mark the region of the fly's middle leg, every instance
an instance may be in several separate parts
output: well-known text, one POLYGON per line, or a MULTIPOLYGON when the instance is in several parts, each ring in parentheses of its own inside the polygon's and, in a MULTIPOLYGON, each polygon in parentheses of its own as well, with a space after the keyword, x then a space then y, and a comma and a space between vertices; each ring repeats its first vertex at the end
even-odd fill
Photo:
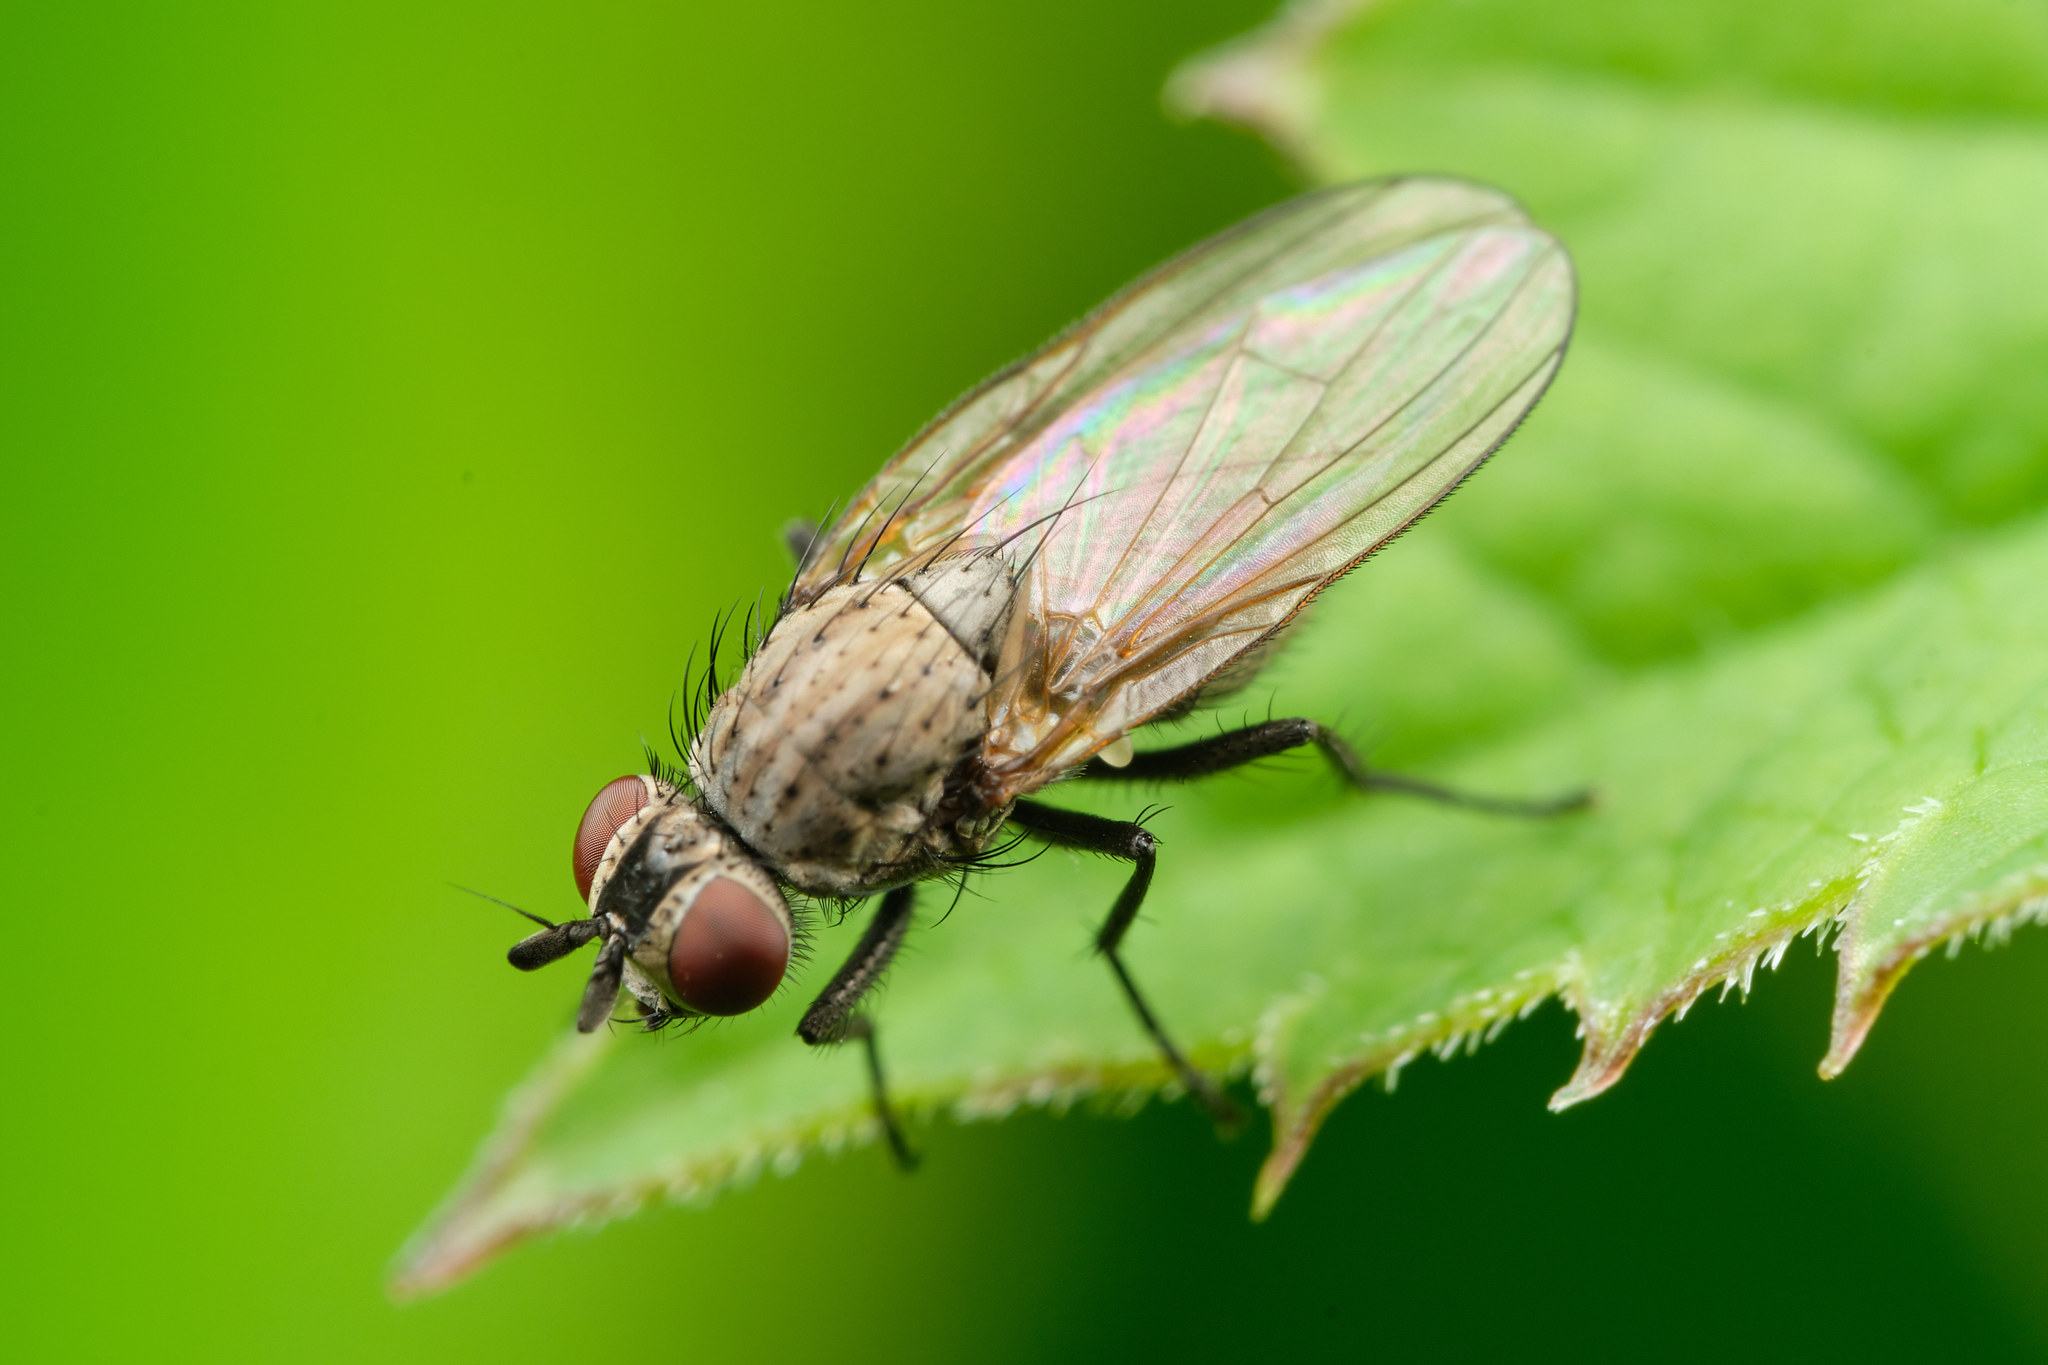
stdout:
POLYGON ((1549 798, 1509 798, 1464 792, 1420 779, 1368 767, 1347 742, 1327 727, 1304 717, 1265 722, 1172 748, 1135 754, 1126 766, 1115 767, 1096 757, 1083 766, 1079 775, 1090 779, 1175 781, 1196 779, 1313 744, 1345 782, 1358 790, 1396 792, 1459 807, 1497 814, 1536 817, 1552 816, 1584 808, 1591 803, 1592 793, 1584 789, 1549 798))
POLYGON ((1207 1108, 1218 1125, 1229 1132, 1241 1124, 1241 1114, 1211 1078, 1193 1065, 1165 1030, 1132 977, 1120 953, 1120 943, 1138 913, 1150 885, 1156 863, 1157 840, 1139 824, 1114 820, 1019 800, 1009 819, 1043 842, 1102 854, 1133 863, 1131 874, 1096 936, 1095 946, 1108 963, 1141 1024, 1184 1085, 1207 1108))
POLYGON ((864 1047, 876 1114, 897 1164, 906 1171, 914 1169, 919 1160, 908 1142, 889 1100, 872 1020, 865 1013, 855 1013, 861 1000, 878 982, 895 955, 911 923, 915 899, 914 887, 901 887, 887 892, 852 954, 806 1011, 796 1032, 809 1045, 858 1040, 864 1047))

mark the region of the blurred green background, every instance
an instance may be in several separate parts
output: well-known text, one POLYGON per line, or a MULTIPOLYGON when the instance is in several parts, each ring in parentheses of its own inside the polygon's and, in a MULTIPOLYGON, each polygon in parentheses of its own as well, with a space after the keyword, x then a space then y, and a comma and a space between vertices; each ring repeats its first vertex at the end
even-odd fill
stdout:
POLYGON ((2037 1002, 2048 985, 2048 934, 1917 971, 1845 1080, 1817 1082, 1832 964, 1798 956, 1745 1007, 1702 1008, 1661 1035, 1614 1094, 1559 1118, 1542 1107, 1577 1056, 1568 1016, 1552 1007, 1473 1059, 1411 1068, 1396 1097, 1368 1091, 1340 1110, 1270 1224, 1243 1217, 1261 1135, 1224 1146, 1184 1104, 1123 1120, 1039 1116, 928 1133, 928 1169, 906 1182, 869 1149, 725 1199, 523 1249, 448 1295, 400 1309, 383 1297, 386 1261, 459 1173, 505 1092, 563 1023, 563 982, 517 978, 500 958, 517 925, 448 881, 566 913, 568 834, 591 792, 637 759, 712 612, 783 581, 780 523, 844 495, 945 400, 1170 251, 1298 187, 1270 152, 1239 134, 1166 120, 1157 93, 1174 61, 1265 18, 1260 0, 1044 5, 15 7, 0 23, 5 288, 0 381, 9 755, 0 789, 17 947, 5 971, 8 1358, 961 1360, 1265 1357, 1300 1348, 1351 1358, 2035 1358, 2048 1353, 2048 1203, 2038 1144, 2048 1098, 2037 1002))

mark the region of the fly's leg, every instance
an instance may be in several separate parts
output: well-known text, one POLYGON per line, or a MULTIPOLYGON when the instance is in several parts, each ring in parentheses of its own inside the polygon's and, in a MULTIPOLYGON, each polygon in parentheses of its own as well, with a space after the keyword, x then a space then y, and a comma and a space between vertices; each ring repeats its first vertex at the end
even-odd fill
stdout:
POLYGON ((915 897, 914 887, 900 887, 885 893, 876 913, 849 958, 813 1002, 798 1025, 798 1035, 810 1045, 841 1041, 853 1036, 848 1025, 862 997, 878 982, 898 950, 910 924, 915 897))
POLYGON ((906 1171, 914 1169, 918 1162, 890 1105, 872 1021, 864 1014, 854 1013, 863 997, 878 982, 898 950, 911 923, 916 891, 911 887, 900 887, 886 893, 875 915, 848 959, 811 1005, 798 1025, 797 1034, 809 1046, 859 1039, 864 1046, 876 1113, 897 1164, 906 1171))
POLYGON ((1544 799, 1503 798, 1463 792, 1420 779, 1369 768, 1340 736, 1312 719, 1292 718, 1270 721, 1168 749, 1135 754, 1128 765, 1117 768, 1096 757, 1082 767, 1080 777, 1119 780, 1192 780, 1313 744, 1342 778, 1357 790, 1396 792, 1473 810, 1517 816, 1546 817, 1586 808, 1593 795, 1586 789, 1544 799))
POLYGON ((844 1022, 842 1037, 849 1039, 857 1038, 863 1043, 873 1102, 893 1158, 899 1168, 906 1173, 916 1170, 920 1160, 919 1155, 910 1145, 889 1102, 885 1077, 877 1047, 873 1021, 865 1014, 852 1016, 844 1022))
POLYGON ((609 1020, 617 999, 623 977, 625 958, 625 940, 622 935, 613 934, 606 938, 597 956, 580 1005, 576 1023, 577 1030, 582 1033, 590 1033, 609 1020))
POLYGON ((1151 883, 1156 862, 1157 840, 1138 823, 1113 820, 1020 800, 1008 818, 1033 836, 1050 844, 1089 851, 1130 862, 1134 869, 1096 936, 1095 949, 1104 956, 1141 1024, 1184 1085, 1207 1108, 1219 1127, 1229 1131, 1239 1126, 1242 1115, 1210 1077, 1193 1066, 1165 1030, 1134 981, 1119 951, 1122 939, 1136 917, 1151 883))

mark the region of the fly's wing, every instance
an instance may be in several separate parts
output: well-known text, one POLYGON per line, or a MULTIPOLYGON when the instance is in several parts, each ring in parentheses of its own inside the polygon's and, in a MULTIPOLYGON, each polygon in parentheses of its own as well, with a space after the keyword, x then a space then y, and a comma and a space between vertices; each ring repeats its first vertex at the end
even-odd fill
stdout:
POLYGON ((788 597, 800 606, 841 581, 882 572, 957 539, 985 543, 987 491, 1020 454, 1061 417, 1118 381, 1185 351, 1191 339, 1210 334, 1272 292, 1386 257, 1445 234, 1525 223, 1520 209, 1497 191, 1461 181, 1409 177, 1344 186, 1297 198, 1222 233, 1144 276, 1033 355, 1000 372, 954 403, 895 455, 809 548, 788 597))
MULTIPOLYGON (((1254 301, 1176 333, 1164 350, 1085 394, 1016 450, 974 498, 966 520, 981 532, 1031 547, 1018 605, 1001 660, 985 757, 998 793, 1022 795, 1181 700, 1280 629, 1315 594, 1426 511, 1490 454, 1535 403, 1560 363, 1573 318, 1574 280, 1562 247, 1502 204, 1499 217, 1460 222, 1380 254, 1334 262, 1312 242, 1273 260, 1245 281, 1254 301)), ((1402 189, 1429 197, 1436 187, 1412 181, 1402 189)))
POLYGON ((884 571, 920 555, 1005 546, 1025 566, 991 701, 993 726, 984 753, 997 792, 1021 795, 1181 700, 1281 628, 1313 595, 1428 509, 1492 451, 1534 403, 1559 364, 1572 321, 1573 279, 1564 251, 1502 195, 1461 181, 1407 179, 1345 187, 1284 205, 1160 268, 1041 352, 964 398, 883 470, 798 579, 798 601, 863 571, 884 571))

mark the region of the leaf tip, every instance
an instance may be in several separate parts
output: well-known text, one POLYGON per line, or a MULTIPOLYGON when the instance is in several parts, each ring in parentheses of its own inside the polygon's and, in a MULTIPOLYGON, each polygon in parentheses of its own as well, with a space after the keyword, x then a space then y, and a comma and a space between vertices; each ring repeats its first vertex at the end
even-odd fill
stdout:
POLYGON ((1589 1034, 1579 1066, 1567 1083, 1552 1094, 1547 1102, 1549 1111, 1558 1113, 1598 1096, 1619 1080, 1633 1060, 1647 1031, 1637 1034, 1632 1029, 1620 1037, 1603 1041, 1589 1034))
POLYGON ((1885 970, 1874 970, 1856 962, 1846 953, 1841 956, 1837 995, 1831 1026, 1830 1047, 1817 1068, 1821 1079, 1832 1080, 1842 1074, 1857 1054, 1892 991, 1914 959, 1909 957, 1885 970))
POLYGON ((1252 1222, 1265 1222, 1286 1189, 1306 1152, 1311 1136, 1308 1132, 1297 1131, 1276 1135, 1275 1146, 1262 1164, 1255 1181, 1249 1213, 1252 1222))
POLYGON ((436 1225, 427 1228, 401 1251, 390 1270, 385 1283, 386 1294, 394 1303, 405 1304, 434 1295, 450 1287, 476 1269, 509 1244, 511 1239, 502 1239, 491 1245, 473 1243, 465 1246, 460 1238, 448 1235, 448 1228, 436 1225))
POLYGON ((1844 931, 1836 943, 1839 965, 1829 1049, 1817 1068, 1822 1079, 1838 1078, 1858 1053, 1895 988, 1913 966, 1945 943, 1953 957, 1969 939, 2000 946, 2022 925, 2048 922, 2048 865, 2035 860, 2041 844, 2037 822, 2024 822, 2017 841, 2003 831, 2015 805, 2038 817, 2048 814, 2041 792, 2044 764, 2030 762, 1980 778, 1945 802, 1930 797, 1906 808, 1909 817, 1879 843, 1882 850, 1862 872, 1863 892, 1843 915, 1844 931), (1974 866, 1958 877, 1947 863, 1960 855, 2004 874, 1987 877, 1974 866))

